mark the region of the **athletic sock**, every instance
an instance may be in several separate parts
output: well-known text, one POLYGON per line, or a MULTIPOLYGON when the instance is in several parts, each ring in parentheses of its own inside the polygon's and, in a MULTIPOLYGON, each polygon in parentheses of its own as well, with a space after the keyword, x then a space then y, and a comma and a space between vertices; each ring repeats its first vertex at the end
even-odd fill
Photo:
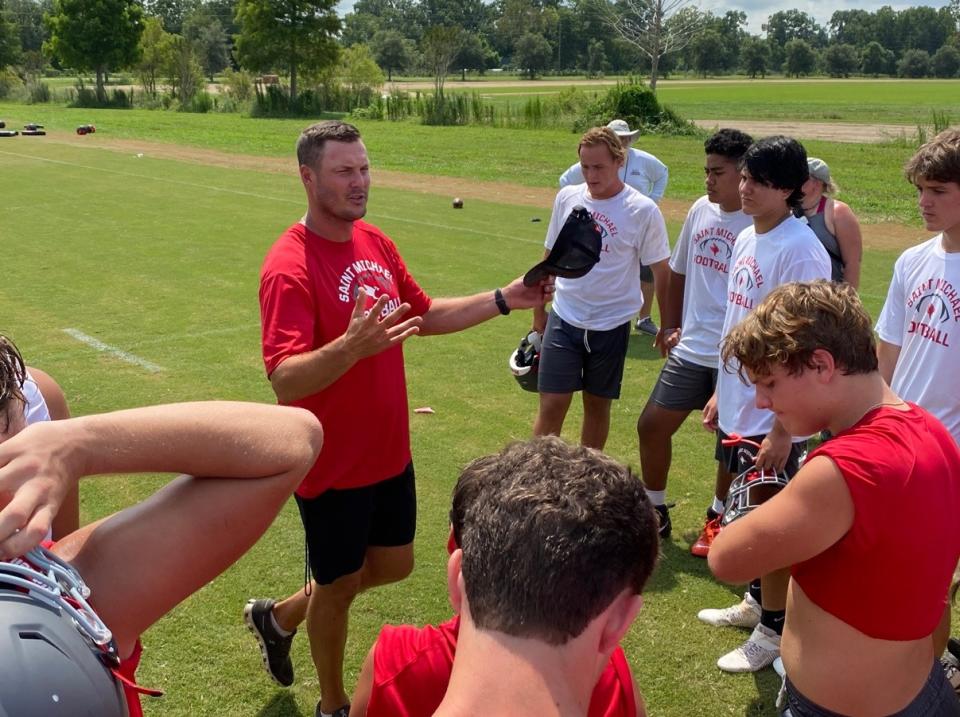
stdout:
POLYGON ((751 597, 760 605, 762 601, 761 599, 762 595, 761 590, 761 581, 759 578, 752 581, 751 582, 748 587, 748 591, 751 597))
POLYGON ((282 637, 286 637, 290 636, 294 632, 288 631, 281 627, 277 621, 272 610, 270 616, 272 626, 275 631, 282 637))
POLYGON ((657 490, 645 489, 647 495, 651 503, 655 506, 661 506, 665 505, 666 501, 665 495, 666 491, 664 490, 657 490))
POLYGON ((723 513, 724 509, 724 503, 714 496, 712 505, 710 510, 719 515, 723 513))
POLYGON ((765 627, 779 635, 782 635, 785 619, 785 610, 772 610, 762 609, 760 623, 765 627))

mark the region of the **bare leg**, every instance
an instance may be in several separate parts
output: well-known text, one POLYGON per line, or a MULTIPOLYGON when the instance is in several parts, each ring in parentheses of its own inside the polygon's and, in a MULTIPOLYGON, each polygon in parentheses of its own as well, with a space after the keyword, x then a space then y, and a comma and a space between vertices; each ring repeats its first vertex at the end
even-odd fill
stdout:
POLYGON ((725 502, 731 484, 735 476, 725 468, 722 464, 718 463, 717 468, 717 472, 715 484, 715 497, 721 502, 725 502))
POLYGON ((651 316, 652 309, 655 296, 655 284, 651 281, 641 281, 641 292, 643 299, 643 306, 640 311, 638 317, 641 320, 651 316))
POLYGON ((559 435, 562 429, 564 421, 572 399, 572 393, 539 393, 539 408, 533 429, 534 436, 551 435, 559 435))
POLYGON ((343 679, 343 658, 346 641, 350 606, 357 594, 369 588, 401 580, 411 573, 413 562, 413 545, 409 544, 401 547, 368 547, 364 568, 359 571, 339 578, 329 585, 318 585, 309 598, 306 620, 307 630, 310 639, 311 653, 316 668, 321 691, 321 711, 331 712, 349 703, 349 697, 344 688, 343 679))
POLYGON ((690 412, 667 409, 649 400, 638 420, 637 427, 642 478, 646 489, 660 491, 666 488, 672 457, 672 437, 680 427, 690 412))
POLYGON ((584 412, 583 422, 581 432, 581 444, 584 446, 603 450, 609 433, 612 399, 599 397, 586 391, 582 392, 584 412))

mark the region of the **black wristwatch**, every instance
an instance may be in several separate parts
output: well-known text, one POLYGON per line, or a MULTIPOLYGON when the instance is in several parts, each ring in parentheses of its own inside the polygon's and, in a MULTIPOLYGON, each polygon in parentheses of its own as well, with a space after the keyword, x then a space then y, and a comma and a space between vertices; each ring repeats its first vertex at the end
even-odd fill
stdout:
POLYGON ((507 304, 505 300, 501 288, 496 288, 494 294, 494 299, 496 304, 499 311, 502 315, 508 315, 511 311, 507 304))

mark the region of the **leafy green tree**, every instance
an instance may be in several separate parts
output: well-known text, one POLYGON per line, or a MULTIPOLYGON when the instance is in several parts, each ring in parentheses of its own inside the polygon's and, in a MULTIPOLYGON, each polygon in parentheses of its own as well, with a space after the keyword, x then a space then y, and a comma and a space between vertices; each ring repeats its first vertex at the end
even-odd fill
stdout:
POLYGON ((373 44, 375 36, 382 31, 384 27, 388 27, 381 19, 368 13, 359 13, 353 12, 346 14, 343 20, 343 26, 340 38, 341 44, 345 47, 349 47, 355 44, 373 44))
POLYGON ((440 26, 433 26, 426 31, 421 41, 421 49, 424 63, 433 76, 436 96, 440 101, 443 97, 444 83, 463 41, 463 31, 460 27, 440 26))
POLYGON ((200 7, 200 0, 145 0, 144 4, 147 15, 160 18, 165 31, 172 34, 182 34, 184 20, 193 12, 200 7))
POLYGON ((5 8, 8 14, 8 19, 16 25, 19 35, 20 48, 25 52, 39 52, 42 48, 42 44, 47 38, 47 33, 44 25, 43 14, 52 11, 52 0, 6 0, 0 3, 0 7, 5 8))
POLYGON ((945 45, 939 48, 931 59, 931 64, 934 75, 939 78, 951 78, 956 77, 960 68, 960 51, 955 47, 951 45, 945 45))
POLYGON ((183 25, 183 36, 193 44, 200 63, 212 83, 215 74, 222 71, 229 66, 229 48, 228 39, 223 27, 218 18, 205 7, 201 6, 186 18, 183 25))
POLYGON ((534 79, 538 73, 546 69, 550 66, 553 54, 552 48, 544 36, 537 33, 527 33, 518 40, 514 49, 513 62, 519 68, 525 70, 530 79, 534 79))
POLYGON ((881 74, 892 74, 894 57, 893 53, 885 48, 878 41, 871 41, 864 48, 861 54, 861 70, 864 74, 871 75, 875 77, 881 74))
POLYGON ((897 72, 900 77, 913 78, 920 78, 929 76, 930 72, 930 59, 929 55, 926 51, 917 49, 905 50, 897 67, 897 72))
POLYGON ((824 63, 827 73, 832 77, 848 77, 859 69, 861 63, 855 47, 849 44, 835 44, 829 46, 824 53, 824 63))
POLYGON ((137 70, 145 93, 155 98, 158 94, 158 82, 170 66, 172 61, 173 43, 173 35, 164 31, 160 17, 146 17, 144 24, 144 29, 140 39, 140 60, 137 66, 137 70))
POLYGON ((8 66, 19 62, 21 55, 20 35, 17 27, 10 15, 9 11, 5 10, 0 1, 0 71, 8 66))
POLYGON ((410 49, 402 34, 396 30, 384 30, 377 33, 373 38, 372 44, 374 56, 378 65, 388 72, 388 81, 392 81, 392 74, 393 70, 402 71, 408 67, 411 62, 410 49))
POLYGON ((358 44, 344 50, 341 62, 343 70, 343 76, 358 105, 364 92, 369 92, 382 87, 384 80, 383 72, 377 64, 370 50, 366 45, 358 44))
POLYGON ((462 70, 462 80, 465 81, 465 74, 467 70, 475 70, 481 72, 486 69, 491 58, 491 50, 479 35, 474 32, 464 32, 461 46, 453 62, 453 67, 462 70))
POLYGON ((771 53, 769 43, 759 37, 751 36, 742 41, 740 52, 740 59, 742 68, 751 78, 755 78, 758 74, 762 77, 765 77, 770 61, 771 53))
POLYGON ((948 8, 936 9, 924 6, 905 8, 898 15, 898 25, 904 49, 918 49, 925 50, 929 55, 936 52, 956 30, 956 23, 948 8))
POLYGON ((203 70, 194 45, 187 39, 178 35, 171 35, 171 51, 167 71, 174 96, 179 100, 181 107, 185 108, 204 87, 203 70))
POLYGON ((338 48, 335 37, 340 28, 340 21, 335 11, 336 0, 238 0, 237 17, 241 27, 236 47, 241 63, 250 69, 261 71, 281 67, 289 72, 291 104, 297 99, 298 72, 315 72, 334 65, 338 57, 338 48))
POLYGON ((710 74, 715 73, 723 69, 723 61, 725 49, 723 39, 717 31, 710 29, 699 34, 692 42, 693 66, 697 73, 704 77, 710 74))
POLYGON ((791 75, 797 77, 812 74, 816 68, 817 56, 810 44, 801 39, 792 39, 785 44, 784 51, 785 55, 784 72, 789 76, 791 75))
POLYGON ((64 65, 80 71, 93 70, 96 74, 96 92, 99 102, 107 100, 103 81, 108 70, 131 66, 138 60, 139 42, 143 27, 143 9, 137 0, 54 0, 53 12, 44 17, 50 34, 49 41, 44 45, 44 49, 59 59, 64 65))
POLYGON ((601 41, 597 40, 590 43, 588 50, 586 68, 588 77, 597 77, 602 75, 606 62, 606 58, 604 45, 601 41))
POLYGON ((856 9, 854 10, 838 10, 834 12, 828 23, 830 35, 834 42, 842 44, 850 44, 856 47, 863 47, 875 37, 876 27, 876 19, 874 14, 866 10, 856 9))

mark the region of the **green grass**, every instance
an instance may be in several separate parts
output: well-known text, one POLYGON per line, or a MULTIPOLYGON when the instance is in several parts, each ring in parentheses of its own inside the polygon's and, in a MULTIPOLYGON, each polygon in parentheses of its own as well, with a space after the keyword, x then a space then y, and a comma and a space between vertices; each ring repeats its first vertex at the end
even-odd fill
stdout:
MULTIPOLYGON (((440 175, 497 182, 505 180, 526 186, 555 187, 558 175, 576 159, 576 134, 555 130, 492 130, 481 127, 430 127, 409 123, 358 121, 375 167, 429 175, 440 175)), ((231 153, 292 158, 294 139, 309 120, 299 119, 275 120, 253 119, 235 114, 195 115, 161 111, 72 109, 53 105, 0 104, 0 116, 13 129, 27 122, 39 122, 52 131, 72 132, 78 124, 94 123, 99 137, 148 140, 190 146, 209 148, 231 153)), ((901 168, 914 149, 906 143, 858 144, 804 140, 810 154, 826 159, 843 191, 842 197, 865 222, 892 221, 917 225, 914 193, 902 176, 901 168)), ((666 197, 691 202, 702 193, 702 140, 685 137, 642 136, 636 144, 657 156, 670 167, 671 177, 666 197)), ((0 139, 0 147, 19 151, 29 142, 43 143, 41 138, 0 139)))
MULTIPOLYGON (((302 190, 295 176, 213 168, 115 152, 20 141, 0 146, 0 223, 10 260, 0 296, 6 308, 1 329, 16 339, 29 363, 47 370, 62 383, 75 414, 167 401, 220 398, 272 401, 260 360, 257 297, 258 268, 268 246, 303 210, 302 190), (64 328, 75 328, 164 367, 155 375, 103 355, 67 337, 64 328)), ((529 314, 516 312, 457 335, 408 341, 406 352, 411 407, 432 406, 436 415, 412 415, 412 439, 418 477, 419 524, 414 575, 402 583, 361 596, 353 609, 346 663, 348 685, 353 683, 363 656, 384 622, 434 623, 449 616, 443 567, 449 494, 459 469, 471 459, 529 434, 536 404, 535 395, 520 391, 506 369, 506 356, 529 326, 529 314)), ((302 574, 303 534, 291 503, 265 537, 246 557, 148 632, 141 683, 168 691, 161 701, 146 700, 147 714, 169 717, 240 715, 287 717, 312 714, 318 690, 304 637, 295 640, 296 686, 287 692, 275 688, 261 672, 259 655, 239 616, 244 601, 251 596, 281 596, 298 589, 302 574)), ((700 526, 713 484, 712 440, 692 418, 676 437, 670 494, 675 531, 646 595, 645 608, 624 643, 652 713, 666 717, 774 714, 775 677, 769 671, 755 678, 719 674, 713 661, 744 639, 742 632, 707 628, 694 618, 698 608, 730 604, 738 590, 714 582, 703 561, 688 556, 686 545, 700 526)), ((540 257, 544 224, 530 223, 531 208, 473 202, 461 213, 448 210, 448 197, 373 188, 369 218, 393 236, 418 280, 433 295, 452 295, 490 289, 519 274, 540 257)), ((632 336, 621 401, 615 404, 608 452, 636 465, 635 422, 662 363, 645 338, 632 336)), ((149 494, 162 479, 117 477, 89 480, 82 490, 82 519, 91 520, 149 494)), ((883 300, 895 252, 870 252, 863 263, 863 297, 874 316, 883 300)), ((268 137, 250 138, 288 145, 301 122, 275 122, 268 137)), ((575 438, 582 411, 574 406, 565 436, 575 438)))

